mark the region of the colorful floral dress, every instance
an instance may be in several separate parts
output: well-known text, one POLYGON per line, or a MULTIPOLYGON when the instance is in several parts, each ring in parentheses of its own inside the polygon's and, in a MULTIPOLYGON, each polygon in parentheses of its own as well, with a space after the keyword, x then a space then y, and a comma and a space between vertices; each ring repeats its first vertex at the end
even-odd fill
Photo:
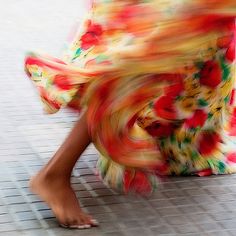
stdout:
POLYGON ((235 29, 236 1, 232 0, 128 0, 95 0, 92 5, 90 12, 83 25, 76 33, 63 58, 59 60, 46 55, 30 53, 25 62, 27 74, 35 84, 47 111, 51 114, 68 105, 78 110, 86 109, 88 126, 93 142, 101 154, 97 166, 104 181, 112 187, 123 191, 150 192, 155 188, 160 176, 169 175, 196 175, 227 174, 236 172, 236 146, 233 138, 236 133, 234 104, 235 70, 235 47, 236 33, 235 29))

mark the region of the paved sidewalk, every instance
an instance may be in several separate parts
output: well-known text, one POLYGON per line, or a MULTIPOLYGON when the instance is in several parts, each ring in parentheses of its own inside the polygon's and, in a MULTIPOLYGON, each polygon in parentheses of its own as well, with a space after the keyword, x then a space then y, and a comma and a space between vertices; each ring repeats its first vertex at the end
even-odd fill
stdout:
POLYGON ((7 0, 0 3, 0 97, 0 236, 71 236, 75 235, 86 236, 126 236, 187 235, 236 235, 236 176, 215 176, 206 178, 192 177, 186 177, 166 179, 158 192, 147 198, 120 195, 107 188, 96 176, 94 168, 98 154, 92 146, 88 149, 79 162, 72 178, 73 185, 84 209, 92 214, 100 223, 100 227, 82 231, 65 230, 59 227, 49 208, 28 190, 28 180, 52 155, 69 131, 78 115, 65 110, 51 116, 43 114, 39 100, 31 84, 23 73, 23 60, 25 52, 30 49, 39 48, 57 56, 73 23, 78 16, 82 17, 84 10, 79 0, 43 0, 39 1, 23 0, 7 0))

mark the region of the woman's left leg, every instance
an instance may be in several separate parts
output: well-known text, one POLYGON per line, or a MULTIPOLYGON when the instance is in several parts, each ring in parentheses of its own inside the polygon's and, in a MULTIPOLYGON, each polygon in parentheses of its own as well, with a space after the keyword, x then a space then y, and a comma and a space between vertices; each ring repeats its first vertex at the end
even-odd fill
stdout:
POLYGON ((84 113, 78 122, 77 121, 74 127, 64 142, 52 158, 39 172, 36 176, 31 179, 30 184, 31 190, 38 195, 50 206, 56 217, 61 225, 73 228, 88 228, 97 225, 97 222, 81 210, 79 202, 73 189, 72 188, 70 181, 72 171, 77 161, 88 145, 91 143, 87 128, 86 113, 84 113))

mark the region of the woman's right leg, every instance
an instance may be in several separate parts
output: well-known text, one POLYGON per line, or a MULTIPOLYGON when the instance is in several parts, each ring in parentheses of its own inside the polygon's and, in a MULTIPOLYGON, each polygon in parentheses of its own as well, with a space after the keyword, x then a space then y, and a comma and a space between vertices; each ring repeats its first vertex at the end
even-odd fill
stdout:
POLYGON ((70 180, 72 171, 77 161, 91 141, 88 133, 86 117, 86 112, 76 123, 74 127, 64 142, 49 162, 39 172, 36 176, 31 179, 30 184, 31 190, 42 198, 51 208, 60 224, 65 226, 79 228, 88 228, 97 225, 97 222, 81 210, 79 203, 74 191, 71 186, 70 180))

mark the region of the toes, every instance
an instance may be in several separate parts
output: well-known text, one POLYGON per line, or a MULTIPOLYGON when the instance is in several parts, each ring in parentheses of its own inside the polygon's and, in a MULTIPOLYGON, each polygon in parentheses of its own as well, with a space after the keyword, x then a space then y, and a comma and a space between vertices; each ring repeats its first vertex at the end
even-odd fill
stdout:
POLYGON ((69 222, 69 225, 74 228, 82 228, 80 229, 84 228, 85 225, 87 225, 86 221, 79 215, 80 216, 77 216, 69 222))
POLYGON ((79 218, 75 217, 69 216, 70 217, 65 217, 64 219, 60 221, 60 226, 64 227, 65 228, 75 229, 78 228, 79 225, 83 225, 84 223, 77 219, 79 218))
POLYGON ((91 226, 95 227, 99 225, 98 221, 90 216, 91 215, 84 214, 84 216, 86 219, 86 223, 91 225, 91 226))
POLYGON ((77 220, 77 224, 79 229, 87 229, 89 228, 98 226, 98 221, 94 219, 90 216, 84 213, 82 213, 79 218, 79 220, 77 220))
POLYGON ((65 228, 74 229, 88 229, 92 227, 93 226, 95 226, 94 223, 92 223, 90 219, 87 215, 83 214, 81 214, 77 216, 75 220, 75 218, 72 219, 71 217, 66 219, 63 224, 62 222, 60 225, 60 226, 65 228))
POLYGON ((89 228, 98 226, 98 221, 93 218, 89 215, 83 212, 77 212, 77 213, 73 215, 71 211, 70 214, 64 214, 62 218, 62 216, 58 217, 59 223, 60 221, 60 226, 64 228, 75 229, 89 229, 89 228))
POLYGON ((99 222, 95 219, 90 219, 90 221, 91 225, 95 227, 99 225, 99 222))
POLYGON ((82 225, 68 225, 60 224, 61 227, 69 229, 88 229, 92 227, 91 225, 86 225, 88 224, 82 225))
POLYGON ((80 217, 80 222, 84 224, 82 225, 90 225, 91 227, 90 218, 90 217, 83 213, 82 213, 80 217))
POLYGON ((91 225, 87 224, 83 225, 80 225, 76 227, 79 229, 87 229, 91 228, 91 225))
POLYGON ((60 227, 64 228, 68 228, 68 225, 60 223, 60 227))

